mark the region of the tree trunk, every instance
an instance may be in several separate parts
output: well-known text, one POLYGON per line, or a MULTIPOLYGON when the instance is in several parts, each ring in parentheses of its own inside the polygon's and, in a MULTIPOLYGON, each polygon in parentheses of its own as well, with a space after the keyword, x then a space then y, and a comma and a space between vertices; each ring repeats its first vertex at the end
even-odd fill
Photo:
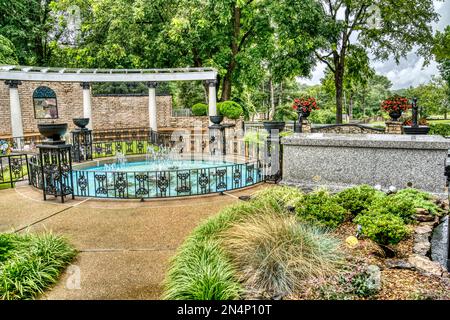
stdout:
POLYGON ((337 65, 336 66, 335 79, 336 97, 335 95, 336 101, 336 124, 342 124, 343 120, 342 114, 343 112, 343 79, 344 67, 339 64, 337 65))
POLYGON ((353 118, 353 109, 354 97, 352 93, 350 93, 349 104, 349 108, 348 112, 349 120, 350 122, 353 118))
POLYGON ((280 108, 282 106, 283 94, 283 84, 281 81, 279 89, 279 94, 278 107, 280 108))
POLYGON ((230 100, 231 96, 232 83, 232 79, 233 73, 236 67, 236 57, 239 51, 239 47, 238 40, 240 35, 241 29, 241 8, 235 6, 233 9, 233 15, 231 21, 233 28, 233 36, 231 40, 230 46, 231 52, 231 57, 227 67, 227 72, 223 80, 222 94, 221 101, 230 100))

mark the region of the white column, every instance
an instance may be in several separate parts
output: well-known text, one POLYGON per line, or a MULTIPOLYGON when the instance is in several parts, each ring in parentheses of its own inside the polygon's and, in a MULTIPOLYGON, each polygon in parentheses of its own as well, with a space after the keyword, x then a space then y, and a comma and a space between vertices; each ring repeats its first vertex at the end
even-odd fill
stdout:
POLYGON ((209 116, 216 116, 217 114, 217 110, 216 91, 216 80, 209 80, 207 82, 209 86, 209 116))
POLYGON ((149 114, 149 123, 150 129, 156 132, 158 128, 157 127, 157 113, 156 96, 156 92, 157 82, 149 82, 147 83, 149 90, 149 104, 148 108, 149 114))
POLYGON ((13 138, 18 138, 24 136, 21 107, 20 102, 18 87, 22 82, 15 80, 9 80, 4 83, 9 85, 10 97, 10 108, 11 122, 12 134, 13 138))
POLYGON ((92 108, 91 97, 90 87, 90 83, 86 82, 81 83, 81 85, 83 89, 83 117, 86 118, 90 118, 89 123, 86 127, 91 130, 93 129, 92 108))

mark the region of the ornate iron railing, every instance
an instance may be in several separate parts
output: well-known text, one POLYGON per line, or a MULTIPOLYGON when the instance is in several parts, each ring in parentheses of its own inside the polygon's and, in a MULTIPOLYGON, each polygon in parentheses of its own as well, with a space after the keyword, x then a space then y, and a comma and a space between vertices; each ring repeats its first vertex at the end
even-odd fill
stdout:
POLYGON ((251 163, 233 164, 207 168, 141 172, 83 171, 74 170, 74 194, 77 196, 86 197, 132 199, 164 198, 171 197, 179 197, 223 192, 248 187, 263 181, 261 164, 257 161, 251 163))
POLYGON ((11 188, 13 188, 16 182, 25 181, 27 180, 26 175, 27 177, 29 171, 28 166, 28 158, 27 154, 12 154, 10 155, 4 155, 0 156, 0 185, 6 184, 10 184, 11 188))

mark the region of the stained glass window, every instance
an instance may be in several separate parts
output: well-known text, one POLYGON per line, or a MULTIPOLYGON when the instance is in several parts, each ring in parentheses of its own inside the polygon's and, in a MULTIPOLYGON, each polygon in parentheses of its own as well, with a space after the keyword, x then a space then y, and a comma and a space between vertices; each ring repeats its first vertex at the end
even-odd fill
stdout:
POLYGON ((56 93, 50 88, 45 86, 41 86, 36 89, 33 93, 33 99, 35 118, 38 119, 54 119, 58 118, 57 100, 56 93))

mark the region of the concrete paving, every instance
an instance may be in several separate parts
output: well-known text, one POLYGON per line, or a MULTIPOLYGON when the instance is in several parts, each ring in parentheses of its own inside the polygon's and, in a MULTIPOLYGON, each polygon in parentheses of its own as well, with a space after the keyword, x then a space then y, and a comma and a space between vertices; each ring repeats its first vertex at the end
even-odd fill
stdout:
POLYGON ((43 203, 41 193, 28 186, 23 186, 12 189, 0 191, 0 232, 25 231, 36 232, 51 231, 65 236, 80 252, 70 268, 63 273, 59 282, 41 298, 46 299, 159 299, 162 291, 162 285, 169 261, 185 238, 201 221, 215 214, 224 207, 238 201, 237 197, 241 195, 249 195, 266 186, 261 185, 248 189, 234 192, 223 196, 217 195, 180 199, 154 200, 145 202, 108 200, 82 199, 70 200, 62 205, 54 199, 43 203))

